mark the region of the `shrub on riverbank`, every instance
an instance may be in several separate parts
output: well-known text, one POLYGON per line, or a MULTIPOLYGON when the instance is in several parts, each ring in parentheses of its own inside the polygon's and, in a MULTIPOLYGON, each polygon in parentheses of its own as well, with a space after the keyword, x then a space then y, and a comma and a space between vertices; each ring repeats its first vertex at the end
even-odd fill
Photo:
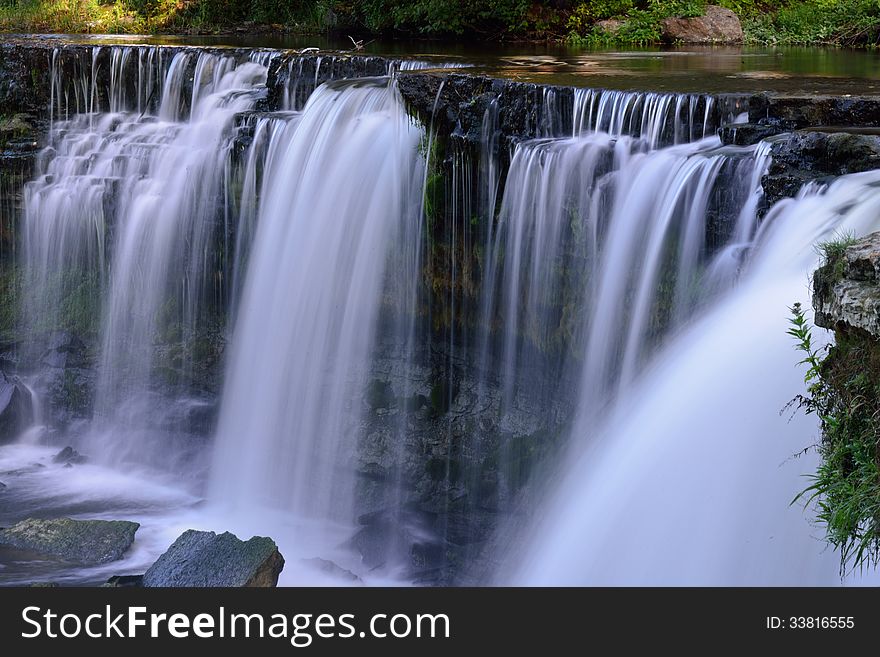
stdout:
POLYGON ((876 47, 880 38, 880 0, 809 0, 784 3, 774 12, 755 12, 744 14, 744 26, 748 41, 765 44, 823 44, 843 46, 865 46, 876 47))
MULTIPOLYGON (((876 46, 880 40, 880 0, 783 0, 776 2, 765 0, 716 0, 709 2, 734 11, 742 21, 745 43, 762 45, 803 45, 876 46)), ((569 18, 569 42, 580 45, 646 44, 659 42, 661 35, 661 21, 670 16, 692 17, 702 15, 708 3, 704 0, 589 0, 579 5, 569 18)))

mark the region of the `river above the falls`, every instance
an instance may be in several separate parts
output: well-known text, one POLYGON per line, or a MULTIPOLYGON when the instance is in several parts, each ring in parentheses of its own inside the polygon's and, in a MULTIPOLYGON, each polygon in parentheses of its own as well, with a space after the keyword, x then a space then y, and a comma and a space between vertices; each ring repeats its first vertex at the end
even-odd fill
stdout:
MULTIPOLYGON (((357 54, 417 59, 436 62, 444 67, 457 64, 471 73, 541 84, 628 90, 634 89, 688 93, 747 93, 768 91, 789 94, 880 95, 880 51, 815 47, 722 47, 702 46, 632 49, 589 49, 533 43, 468 43, 452 41, 407 40, 374 40, 362 44, 357 54)), ((228 35, 26 35, 27 41, 42 40, 49 42, 102 45, 182 45, 206 47, 265 48, 299 50, 316 48, 323 52, 355 52, 350 39, 313 35, 271 34, 232 34, 228 35)), ((4 39, 14 41, 17 35, 4 35, 4 39)))

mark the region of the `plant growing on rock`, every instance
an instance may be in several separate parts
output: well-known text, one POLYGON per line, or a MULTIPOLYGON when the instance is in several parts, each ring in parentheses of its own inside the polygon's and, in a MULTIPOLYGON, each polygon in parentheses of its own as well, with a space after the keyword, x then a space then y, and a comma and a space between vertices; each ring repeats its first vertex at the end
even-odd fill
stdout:
POLYGON ((820 422, 822 437, 817 447, 821 460, 816 473, 810 475, 810 485, 796 496, 792 503, 800 501, 815 506, 817 521, 825 527, 827 541, 840 551, 841 575, 852 569, 877 565, 880 555, 880 472, 878 446, 880 439, 880 343, 872 337, 857 331, 838 330, 836 342, 824 357, 814 344, 810 325, 800 304, 791 307, 790 329, 786 332, 796 340, 796 347, 804 355, 799 364, 806 366, 807 393, 796 397, 792 402, 807 413, 816 415, 820 422))

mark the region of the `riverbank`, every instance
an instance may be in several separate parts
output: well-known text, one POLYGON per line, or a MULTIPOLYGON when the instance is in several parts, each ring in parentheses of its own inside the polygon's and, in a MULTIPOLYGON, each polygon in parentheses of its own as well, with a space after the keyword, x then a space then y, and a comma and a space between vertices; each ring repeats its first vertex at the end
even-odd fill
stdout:
POLYGON ((872 0, 794 0, 771 4, 762 0, 717 0, 717 5, 709 5, 703 0, 543 0, 535 3, 522 0, 478 0, 463 7, 435 0, 321 0, 317 2, 283 2, 276 0, 11 0, 0 0, 0 32, 14 33, 123 34, 330 34, 352 39, 353 46, 381 37, 474 42, 530 42, 592 47, 687 42, 697 37, 704 43, 742 43, 757 45, 826 45, 876 48, 880 34, 880 6, 872 0), (709 16, 708 12, 721 11, 722 20, 693 25, 692 19, 709 16), (683 27, 696 32, 696 37, 682 31, 683 27))

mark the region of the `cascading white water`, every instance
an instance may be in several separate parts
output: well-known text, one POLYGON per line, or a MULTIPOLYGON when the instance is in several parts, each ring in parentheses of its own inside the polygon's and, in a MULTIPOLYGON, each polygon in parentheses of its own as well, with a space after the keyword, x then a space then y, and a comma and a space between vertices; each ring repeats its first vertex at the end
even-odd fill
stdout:
POLYGON ((673 147, 637 156, 615 176, 612 206, 607 217, 607 230, 602 240, 604 245, 595 265, 595 286, 590 295, 584 361, 582 404, 600 403, 614 380, 624 386, 639 369, 647 347, 657 334, 658 323, 670 317, 679 323, 694 304, 701 258, 704 253, 709 199, 727 155, 719 151, 720 141, 716 138, 673 147))
POLYGON ((796 414, 791 419, 779 410, 805 387, 790 337, 786 335, 788 306, 797 301, 809 306, 808 276, 819 260, 814 245, 844 230, 859 235, 880 228, 880 173, 872 172, 840 178, 824 194, 809 193, 794 201, 783 201, 768 215, 755 239, 745 274, 737 286, 659 353, 646 375, 621 390, 614 407, 600 419, 583 413, 572 434, 576 446, 567 458, 566 474, 541 517, 528 531, 527 547, 500 578, 517 584, 662 585, 828 585, 839 583, 839 556, 822 545, 822 530, 809 525, 810 511, 789 503, 808 484, 803 476, 815 467, 815 455, 793 457, 818 440, 816 419, 796 414))
MULTIPOLYGON (((247 152, 247 158, 242 171, 235 172, 243 178, 238 186, 227 180, 226 189, 237 188, 240 194, 229 199, 226 204, 227 211, 234 212, 235 216, 226 216, 226 226, 233 225, 235 238, 231 268, 231 278, 236 288, 231 296, 230 318, 234 320, 236 304, 240 298, 240 290, 245 279, 247 261, 256 227, 261 192, 265 184, 265 172, 273 170, 275 160, 284 145, 284 140, 280 138, 286 127, 299 119, 300 114, 291 112, 281 112, 268 115, 261 115, 253 119, 253 137, 247 152)), ((226 233, 232 232, 228 227, 226 233)), ((224 250, 229 250, 228 244, 224 250)))
MULTIPOLYGON (((253 63, 236 67, 230 59, 201 57, 196 67, 193 86, 192 117, 188 123, 170 126, 174 138, 169 142, 169 127, 160 122, 134 138, 139 148, 154 146, 144 162, 139 162, 140 178, 128 172, 122 176, 131 188, 124 190, 117 219, 110 287, 105 314, 100 375, 96 393, 96 412, 112 419, 111 437, 104 441, 116 451, 123 447, 119 435, 121 419, 135 445, 143 442, 136 430, 150 426, 155 405, 147 400, 155 374, 154 334, 162 330, 179 330, 185 340, 193 334, 204 292, 209 286, 210 251, 226 159, 223 145, 235 114, 253 106, 265 77, 265 69, 253 63)), ((169 84, 159 112, 170 120, 177 115, 179 85, 169 84)), ((169 75, 177 74, 174 60, 169 75)))
MULTIPOLYGON (((80 286, 94 284, 93 291, 106 289, 101 330, 101 355, 94 412, 101 420, 90 434, 90 447, 104 459, 149 461, 166 451, 153 434, 158 424, 151 388, 155 382, 157 333, 177 330, 182 339, 191 338, 205 293, 209 287, 212 249, 231 128, 237 113, 252 108, 263 92, 267 69, 262 66, 211 54, 180 51, 169 62, 156 117, 133 111, 135 99, 138 107, 150 105, 142 96, 155 85, 149 80, 144 91, 126 102, 121 72, 131 67, 125 50, 114 50, 110 92, 111 107, 119 109, 128 101, 128 112, 76 115, 53 125, 43 175, 26 187, 25 255, 31 301, 30 318, 32 327, 59 325, 67 298, 80 286)), ((141 63, 151 59, 140 50, 141 63)))
MULTIPOLYGON (((498 350, 495 366, 508 407, 516 395, 517 373, 526 367, 526 343, 548 352, 566 342, 583 361, 581 405, 601 406, 617 384, 624 385, 635 376, 652 347, 666 332, 682 324, 706 297, 702 275, 707 266, 707 213, 722 180, 729 196, 742 204, 713 210, 731 215, 715 219, 727 223, 723 245, 729 267, 712 269, 711 291, 721 290, 736 276, 738 258, 730 251, 752 236, 760 178, 766 160, 753 158, 751 148, 723 148, 716 137, 652 152, 645 140, 594 133, 578 138, 528 141, 518 146, 512 161, 497 227, 487 243, 482 324, 488 326, 497 313, 501 323, 495 341, 486 338, 483 351, 498 350)), ((521 384, 535 394, 535 382, 527 380, 521 384)), ((493 359, 486 352, 481 360, 487 364, 493 359)), ((556 390, 547 390, 547 398, 556 397, 556 390)))
POLYGON ((516 372, 523 366, 522 335, 542 350, 552 350, 571 329, 553 308, 563 297, 571 303, 581 298, 592 277, 588 263, 595 259, 597 252, 597 234, 611 171, 621 169, 634 151, 644 147, 643 143, 628 137, 617 139, 606 133, 597 133, 582 138, 535 140, 518 145, 511 162, 497 227, 487 241, 482 325, 489 326, 494 315, 498 314, 502 321, 495 344, 484 343, 483 349, 500 348, 498 363, 503 396, 509 406, 515 394, 516 372), (572 266, 578 273, 566 281, 559 273, 572 266))
POLYGON ((298 121, 287 124, 269 164, 228 371, 217 438, 211 488, 211 498, 246 515, 261 507, 271 507, 316 520, 350 521, 353 482, 348 462, 351 457, 352 424, 357 422, 388 257, 407 223, 420 223, 420 192, 425 164, 418 148, 422 132, 407 115, 395 87, 387 78, 324 85, 310 98, 298 121))
MULTIPOLYGON (((589 89, 574 89, 572 132, 575 136, 600 131, 616 135, 627 135, 640 137, 649 143, 652 148, 668 143, 677 144, 694 141, 711 136, 717 127, 713 120, 714 101, 712 97, 693 94, 651 93, 589 89)), ((733 117, 725 117, 726 122, 733 117)))

